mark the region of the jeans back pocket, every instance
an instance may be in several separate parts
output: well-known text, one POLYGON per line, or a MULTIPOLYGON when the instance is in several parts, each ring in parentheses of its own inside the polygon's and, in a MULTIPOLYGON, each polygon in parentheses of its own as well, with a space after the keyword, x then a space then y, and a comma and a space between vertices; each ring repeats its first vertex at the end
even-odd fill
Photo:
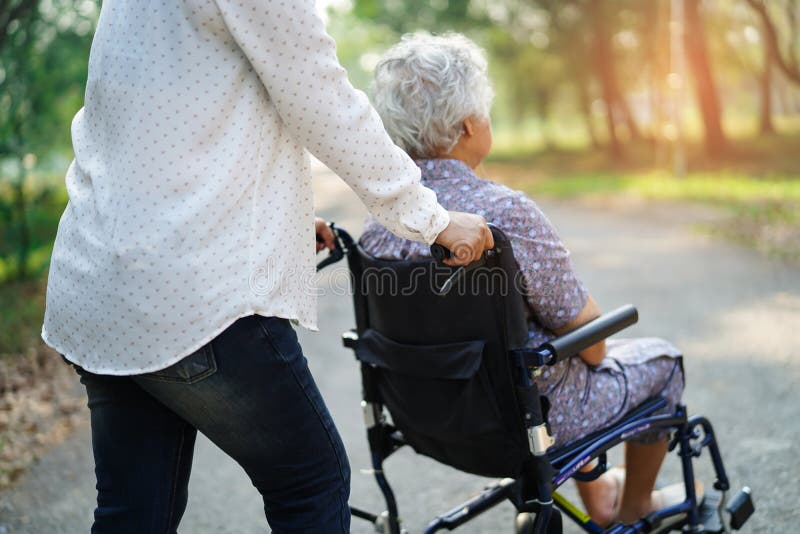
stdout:
POLYGON ((208 343, 193 353, 185 357, 176 363, 164 369, 157 371, 141 375, 144 378, 155 380, 190 384, 195 383, 212 375, 217 369, 216 361, 211 343, 208 343))

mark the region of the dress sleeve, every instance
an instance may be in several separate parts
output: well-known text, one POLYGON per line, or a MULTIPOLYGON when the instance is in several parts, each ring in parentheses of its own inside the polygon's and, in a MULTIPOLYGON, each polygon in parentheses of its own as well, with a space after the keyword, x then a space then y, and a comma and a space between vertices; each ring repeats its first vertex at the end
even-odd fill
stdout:
POLYGON ((366 96, 349 83, 346 72, 338 62, 334 40, 328 35, 312 0, 216 0, 226 26, 258 75, 283 122, 295 139, 346 181, 376 218, 398 236, 430 244, 449 223, 449 215, 438 203, 434 192, 420 184, 420 171, 412 160, 392 142, 366 96))
POLYGON ((537 322, 546 328, 553 330, 563 327, 576 317, 587 302, 588 292, 576 275, 571 264, 570 254, 558 236, 554 227, 535 202, 520 193, 516 193, 507 199, 502 210, 502 219, 495 223, 501 227, 512 242, 515 257, 522 273, 524 294, 537 322))

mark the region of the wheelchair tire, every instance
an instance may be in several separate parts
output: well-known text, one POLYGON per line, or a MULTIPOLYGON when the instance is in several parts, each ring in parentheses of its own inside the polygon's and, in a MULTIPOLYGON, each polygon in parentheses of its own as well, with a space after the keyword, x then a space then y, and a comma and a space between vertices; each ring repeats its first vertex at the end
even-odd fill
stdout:
MULTIPOLYGON (((515 526, 515 534, 532 534, 534 526, 534 516, 529 513, 521 513, 516 515, 515 526)), ((547 534, 562 534, 563 529, 561 512, 557 509, 553 509, 547 531, 547 534)))

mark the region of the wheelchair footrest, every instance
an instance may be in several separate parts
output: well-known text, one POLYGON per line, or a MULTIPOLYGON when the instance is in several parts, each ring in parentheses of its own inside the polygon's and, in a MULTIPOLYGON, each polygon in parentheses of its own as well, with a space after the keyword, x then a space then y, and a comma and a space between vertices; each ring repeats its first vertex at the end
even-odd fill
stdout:
POLYGON ((704 526, 704 532, 718 534, 725 533, 725 527, 722 516, 722 502, 723 496, 722 492, 714 489, 709 489, 706 492, 699 510, 701 522, 704 526))
MULTIPOLYGON (((723 517, 723 492, 710 488, 706 493, 700 508, 700 517, 705 532, 718 534, 726 532, 723 517)), ((749 488, 746 487, 727 503, 724 509, 730 516, 730 527, 734 530, 739 530, 754 512, 754 507, 749 488)))
POLYGON ((727 505, 726 509, 731 515, 730 525, 732 529, 736 530, 740 529, 749 518, 755 511, 750 488, 745 486, 727 505))

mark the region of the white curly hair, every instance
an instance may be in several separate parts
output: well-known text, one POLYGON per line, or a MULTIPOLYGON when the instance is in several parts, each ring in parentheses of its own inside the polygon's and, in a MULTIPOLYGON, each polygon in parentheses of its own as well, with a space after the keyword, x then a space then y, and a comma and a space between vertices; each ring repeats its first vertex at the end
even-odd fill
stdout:
POLYGON ((462 134, 464 120, 469 117, 478 117, 488 120, 494 93, 487 74, 487 61, 484 51, 464 35, 453 33, 438 36, 421 33, 404 35, 402 40, 383 55, 376 66, 371 91, 375 107, 393 141, 411 156, 417 158, 435 157, 440 153, 449 153, 458 142, 462 134))

